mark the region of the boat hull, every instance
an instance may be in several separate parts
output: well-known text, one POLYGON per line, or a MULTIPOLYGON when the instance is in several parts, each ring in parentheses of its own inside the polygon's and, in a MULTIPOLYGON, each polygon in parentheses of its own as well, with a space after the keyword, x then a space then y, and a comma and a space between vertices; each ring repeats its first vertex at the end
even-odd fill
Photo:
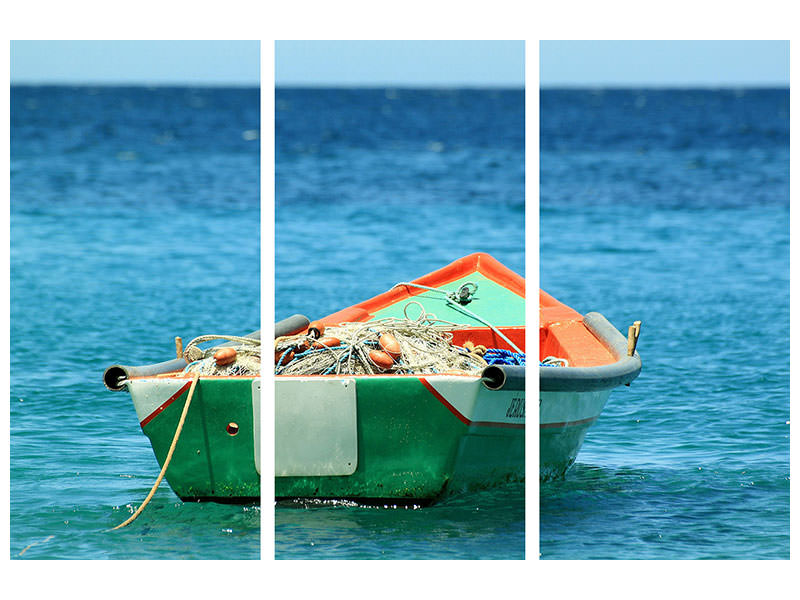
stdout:
POLYGON ((573 391, 559 392, 540 392, 540 481, 547 481, 563 477, 568 469, 575 461, 589 429, 599 417, 609 397, 611 390, 595 390, 582 392, 573 391))
POLYGON ((568 358, 568 364, 577 366, 546 366, 539 364, 540 395, 540 482, 563 477, 575 461, 588 430, 599 417, 613 389, 631 383, 641 372, 641 360, 637 352, 629 354, 627 340, 600 313, 588 313, 584 317, 540 291, 540 361, 549 355, 568 358))
POLYGON ((361 500, 407 500, 430 501, 447 494, 524 479, 524 390, 489 390, 474 376, 391 376, 276 378, 276 468, 275 493, 277 498, 345 498, 361 500), (325 417, 314 425, 307 410, 298 409, 297 400, 300 396, 317 409, 322 401, 333 396, 341 398, 324 410, 337 419, 325 417), (305 459, 298 462, 297 455, 304 455, 305 459))
MULTIPOLYGON (((165 477, 173 491, 184 501, 210 500, 220 502, 250 503, 258 501, 260 496, 260 378, 246 377, 208 377, 198 381, 183 428, 165 477)), ((154 378, 130 379, 126 384, 130 393, 143 431, 150 441, 159 465, 163 466, 188 395, 191 380, 185 377, 154 378)))

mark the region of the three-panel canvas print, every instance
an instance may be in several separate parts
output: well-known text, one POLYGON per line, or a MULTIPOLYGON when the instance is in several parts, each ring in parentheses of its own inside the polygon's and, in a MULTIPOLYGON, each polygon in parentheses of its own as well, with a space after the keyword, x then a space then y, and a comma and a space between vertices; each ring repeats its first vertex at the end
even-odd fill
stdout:
POLYGON ((10 88, 10 336, 9 557, 14 560, 85 559, 789 559, 789 335, 789 310, 789 43, 785 41, 285 41, 12 41, 10 88), (526 391, 538 389, 538 427, 526 428, 526 391), (527 366, 527 348, 538 347, 538 378, 527 366), (274 61, 274 81, 262 80, 262 56, 274 61), (275 541, 265 555, 262 535, 275 541))

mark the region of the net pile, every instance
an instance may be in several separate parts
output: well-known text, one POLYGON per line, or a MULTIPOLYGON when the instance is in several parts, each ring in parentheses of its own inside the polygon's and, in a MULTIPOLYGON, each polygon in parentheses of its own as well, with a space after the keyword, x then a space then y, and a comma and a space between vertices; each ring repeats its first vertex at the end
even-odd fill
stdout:
POLYGON ((259 339, 233 336, 207 335, 195 338, 186 346, 183 355, 188 364, 184 372, 206 375, 230 376, 235 375, 260 375, 261 365, 261 343, 259 339), (203 349, 199 345, 214 340, 227 340, 228 343, 203 349), (215 358, 215 356, 226 355, 226 358, 215 358))
POLYGON ((384 318, 367 322, 344 323, 326 328, 322 341, 334 339, 340 343, 331 347, 322 345, 311 336, 304 334, 279 338, 275 341, 276 374, 291 375, 371 374, 386 373, 426 374, 450 372, 474 372, 486 366, 487 362, 475 352, 452 344, 452 330, 465 327, 422 314, 419 319, 384 318), (400 354, 389 368, 383 368, 370 358, 370 351, 381 351, 380 341, 383 334, 391 334, 399 345, 400 354))

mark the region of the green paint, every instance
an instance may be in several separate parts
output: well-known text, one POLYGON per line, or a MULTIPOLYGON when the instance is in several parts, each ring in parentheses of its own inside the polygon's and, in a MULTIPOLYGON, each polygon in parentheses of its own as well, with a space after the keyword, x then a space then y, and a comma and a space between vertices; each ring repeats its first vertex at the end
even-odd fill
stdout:
POLYGON ((356 472, 349 476, 277 477, 275 481, 275 497, 363 498, 432 499, 449 490, 492 485, 502 481, 517 480, 524 476, 524 429, 478 428, 478 434, 470 434, 468 426, 458 419, 415 378, 388 379, 363 377, 357 379, 358 466, 356 472))
MULTIPOLYGON (((255 468, 254 455, 252 389, 252 379, 201 379, 196 388, 182 432, 165 477, 175 493, 183 500, 204 498, 224 500, 257 498, 260 494, 260 478, 255 468), (236 435, 229 434, 225 428, 232 422, 240 427, 236 435)), ((159 464, 163 465, 186 401, 187 391, 144 427, 144 432, 149 438, 159 464)))
MULTIPOLYGON (((465 283, 470 281, 478 284, 478 289, 472 301, 466 304, 464 308, 486 320, 495 326, 520 326, 525 324, 525 299, 508 290, 479 273, 476 272, 438 288, 447 291, 456 291, 465 283)), ((377 319, 387 317, 403 318, 405 308, 409 301, 416 301, 422 304, 426 312, 435 314, 438 318, 461 324, 485 328, 485 324, 466 314, 447 302, 443 294, 430 291, 425 291, 419 295, 404 300, 376 312, 374 316, 377 319)), ((419 315, 419 307, 413 306, 408 309, 408 317, 415 318, 419 315)))
POLYGON ((546 481, 562 477, 574 462, 582 445, 587 432, 592 423, 585 423, 579 425, 567 426, 560 428, 540 428, 540 481, 546 481))

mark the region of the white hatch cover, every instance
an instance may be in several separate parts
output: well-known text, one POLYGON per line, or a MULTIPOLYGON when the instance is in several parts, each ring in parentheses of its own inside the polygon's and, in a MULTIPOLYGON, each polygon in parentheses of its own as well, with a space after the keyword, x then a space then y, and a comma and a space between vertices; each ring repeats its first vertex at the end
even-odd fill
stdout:
POLYGON ((279 379, 275 383, 275 476, 329 476, 352 475, 357 467, 356 383, 354 379, 318 379, 279 379))

